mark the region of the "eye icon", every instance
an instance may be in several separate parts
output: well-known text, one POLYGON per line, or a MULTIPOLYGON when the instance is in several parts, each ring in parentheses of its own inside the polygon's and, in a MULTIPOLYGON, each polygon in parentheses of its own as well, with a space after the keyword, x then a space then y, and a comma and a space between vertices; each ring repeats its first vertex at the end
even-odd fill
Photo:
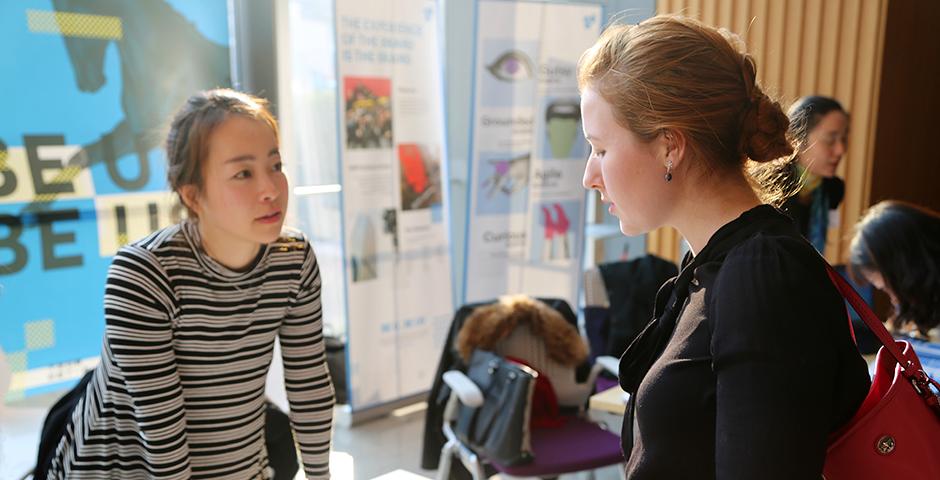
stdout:
POLYGON ((512 82, 527 80, 532 78, 534 69, 531 61, 527 55, 521 51, 517 50, 509 50, 500 55, 496 60, 486 67, 493 76, 501 81, 512 82))

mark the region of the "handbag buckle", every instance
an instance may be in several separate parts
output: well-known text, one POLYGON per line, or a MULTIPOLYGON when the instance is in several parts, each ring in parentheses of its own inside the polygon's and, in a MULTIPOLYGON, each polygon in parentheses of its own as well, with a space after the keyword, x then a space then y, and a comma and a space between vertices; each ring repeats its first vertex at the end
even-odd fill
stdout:
POLYGON ((923 383, 919 378, 915 377, 911 377, 910 380, 914 389, 918 395, 923 396, 924 394, 923 385, 924 387, 923 383))
POLYGON ((883 455, 887 455, 891 453, 895 448, 896 444, 895 439, 890 435, 884 435, 880 437, 876 443, 876 450, 879 454, 883 455))
POLYGON ((913 372, 909 378, 917 394, 925 398, 933 393, 930 388, 930 381, 929 377, 924 370, 921 369, 913 372))

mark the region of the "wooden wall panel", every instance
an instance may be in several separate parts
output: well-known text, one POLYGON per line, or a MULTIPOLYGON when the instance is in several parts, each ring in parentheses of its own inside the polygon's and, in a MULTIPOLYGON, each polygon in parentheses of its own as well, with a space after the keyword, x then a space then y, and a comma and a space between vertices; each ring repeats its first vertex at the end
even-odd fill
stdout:
MULTIPOLYGON (((758 65, 758 80, 768 93, 779 98, 785 110, 795 100, 804 95, 818 94, 836 97, 852 114, 848 151, 837 173, 846 181, 846 197, 841 207, 841 223, 831 229, 825 254, 832 262, 844 263, 853 225, 868 206, 881 75, 882 55, 888 0, 658 0, 657 13, 679 13, 697 18, 711 25, 727 28, 741 36, 758 65)), ((652 233, 647 250, 667 258, 677 259, 679 240, 675 231, 663 230, 652 233)))
POLYGON ((778 80, 782 87, 782 92, 800 92, 799 82, 801 69, 790 67, 809 61, 801 55, 806 53, 803 48, 804 32, 810 27, 804 23, 804 0, 791 0, 787 2, 775 2, 785 7, 785 26, 786 30, 780 38, 778 57, 782 59, 782 77, 778 80))
POLYGON ((682 259, 679 257, 681 237, 671 228, 661 228, 648 233, 646 244, 648 252, 673 261, 677 263, 682 259))
POLYGON ((718 14, 717 23, 724 25, 733 25, 734 21, 733 12, 734 14, 733 4, 731 0, 717 0, 716 2, 718 5, 718 14))
POLYGON ((729 23, 731 26, 730 30, 735 32, 743 38, 745 42, 749 42, 750 23, 750 3, 746 0, 742 1, 724 0, 725 3, 729 4, 729 8, 732 12, 732 21, 729 23))
MULTIPOLYGON (((823 3, 818 1, 807 1, 803 17, 803 33, 800 51, 804 56, 801 61, 808 65, 819 65, 821 54, 821 48, 807 48, 816 45, 820 45, 823 33, 822 10, 823 3)), ((802 92, 816 90, 818 86, 819 68, 804 68, 793 70, 799 73, 799 82, 797 90, 802 92)))

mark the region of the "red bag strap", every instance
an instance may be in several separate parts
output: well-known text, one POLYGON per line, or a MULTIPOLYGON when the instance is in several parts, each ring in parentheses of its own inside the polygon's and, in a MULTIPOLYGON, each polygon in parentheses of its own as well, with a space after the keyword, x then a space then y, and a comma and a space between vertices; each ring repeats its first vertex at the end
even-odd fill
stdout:
POLYGON ((901 366, 902 374, 911 381, 917 393, 921 395, 930 406, 940 414, 940 407, 937 396, 931 392, 930 387, 931 383, 940 391, 940 383, 930 378, 923 369, 916 354, 905 354, 898 346, 893 337, 886 329, 881 321, 856 291, 832 266, 825 262, 828 275, 839 292, 848 302, 876 337, 886 350, 897 362, 901 366))
MULTIPOLYGON (((907 365, 909 360, 897 346, 892 335, 887 330, 881 321, 868 305, 848 282, 830 265, 826 262, 826 270, 831 280, 839 292, 848 302, 880 342, 896 361, 903 366, 907 365)), ((914 361, 918 361, 915 357, 914 361)))

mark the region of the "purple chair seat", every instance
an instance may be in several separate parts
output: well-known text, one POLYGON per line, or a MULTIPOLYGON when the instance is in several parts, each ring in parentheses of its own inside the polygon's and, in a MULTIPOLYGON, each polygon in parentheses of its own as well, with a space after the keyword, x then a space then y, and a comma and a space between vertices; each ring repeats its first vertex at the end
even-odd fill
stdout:
POLYGON ((595 392, 599 393, 607 390, 611 388, 619 385, 619 380, 615 379, 608 378, 602 375, 599 375, 596 381, 595 386, 595 392))
POLYGON ((509 466, 492 464, 498 471, 515 476, 535 476, 561 474, 594 469, 623 462, 619 436, 607 431, 588 421, 575 417, 569 417, 564 426, 557 428, 533 429, 530 434, 534 460, 523 465, 509 466))

